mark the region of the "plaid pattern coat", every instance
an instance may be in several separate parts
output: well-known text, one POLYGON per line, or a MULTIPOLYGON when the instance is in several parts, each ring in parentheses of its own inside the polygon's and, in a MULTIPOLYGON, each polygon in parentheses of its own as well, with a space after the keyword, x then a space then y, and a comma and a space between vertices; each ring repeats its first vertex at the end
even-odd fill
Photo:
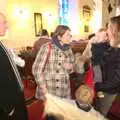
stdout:
MULTIPOLYGON (((64 62, 66 61, 70 63, 74 63, 74 57, 71 49, 69 49, 65 51, 63 51, 56 46, 57 45, 51 44, 51 50, 50 55, 45 66, 44 71, 43 73, 42 70, 42 69, 46 60, 47 55, 49 50, 48 51, 48 47, 50 43, 49 42, 43 45, 42 45, 38 53, 35 61, 33 65, 33 74, 37 83, 40 84, 46 84, 46 86, 48 90, 48 92, 57 96, 64 98, 70 98, 71 92, 70 87, 69 72, 71 71, 66 70, 63 66, 64 62), (42 72, 42 76, 41 74, 42 72)), ((37 87, 36 96, 38 98, 40 98, 41 95, 39 90, 37 87)))

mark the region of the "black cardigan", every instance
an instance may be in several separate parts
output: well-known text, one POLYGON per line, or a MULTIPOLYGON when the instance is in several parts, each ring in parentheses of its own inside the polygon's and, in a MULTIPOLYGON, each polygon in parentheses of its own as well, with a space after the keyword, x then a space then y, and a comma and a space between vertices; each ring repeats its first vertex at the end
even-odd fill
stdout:
POLYGON ((5 120, 3 119, 7 120, 6 116, 3 116, 3 113, 7 115, 11 110, 11 109, 15 108, 15 115, 14 113, 12 114, 16 116, 12 116, 17 120, 27 120, 27 115, 25 106, 24 102, 24 98, 22 86, 20 82, 21 82, 20 79, 21 81, 19 74, 13 61, 4 45, 3 45, 1 41, 0 44, 0 119, 5 120))
POLYGON ((94 59, 97 58, 97 61, 99 57, 100 62, 99 62, 101 66, 102 70, 102 74, 103 82, 101 83, 96 83, 95 86, 98 91, 103 91, 109 93, 120 93, 120 48, 114 48, 110 47, 106 49, 105 50, 103 44, 94 44, 92 47, 93 58, 95 58, 91 60, 93 60, 93 64, 95 62, 94 59), (100 56, 101 54, 101 58, 100 56), (100 53, 101 52, 103 53, 100 53))

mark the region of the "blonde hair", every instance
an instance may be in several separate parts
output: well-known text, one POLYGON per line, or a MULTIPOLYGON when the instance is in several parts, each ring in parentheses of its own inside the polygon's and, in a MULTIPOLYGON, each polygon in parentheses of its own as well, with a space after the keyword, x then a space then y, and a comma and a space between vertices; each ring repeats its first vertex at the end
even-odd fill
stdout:
POLYGON ((117 45, 120 44, 120 15, 118 16, 113 17, 110 19, 111 27, 114 31, 114 37, 117 42, 117 45))
POLYGON ((83 85, 85 84, 82 85, 77 89, 75 93, 76 99, 78 101, 81 103, 86 104, 91 104, 93 101, 94 96, 94 92, 92 88, 87 85, 83 85))

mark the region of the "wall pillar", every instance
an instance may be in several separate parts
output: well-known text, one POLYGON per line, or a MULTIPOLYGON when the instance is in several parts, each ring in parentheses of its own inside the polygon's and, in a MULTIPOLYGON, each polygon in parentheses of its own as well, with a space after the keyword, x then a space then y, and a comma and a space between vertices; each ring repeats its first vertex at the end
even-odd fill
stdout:
POLYGON ((6 6, 7 2, 6 1, 8 0, 0 0, 0 12, 4 14, 6 13, 6 6))
POLYGON ((73 39, 77 39, 76 35, 77 37, 80 33, 79 28, 80 30, 79 22, 80 24, 80 17, 79 19, 80 13, 78 10, 78 0, 69 0, 69 5, 68 9, 69 7, 68 18, 68 24, 71 29, 73 37, 73 39))
POLYGON ((94 8, 92 20, 92 24, 93 26, 92 25, 93 31, 94 32, 95 32, 99 30, 102 26, 102 0, 94 0, 95 5, 94 8))

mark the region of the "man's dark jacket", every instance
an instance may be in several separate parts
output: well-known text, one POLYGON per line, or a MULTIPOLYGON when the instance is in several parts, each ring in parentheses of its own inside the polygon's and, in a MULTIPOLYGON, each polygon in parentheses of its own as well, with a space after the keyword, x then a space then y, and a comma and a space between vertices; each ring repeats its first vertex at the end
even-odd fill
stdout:
POLYGON ((92 49, 92 56, 93 54, 92 59, 93 65, 95 64, 99 64, 101 66, 103 82, 101 83, 96 83, 95 86, 98 91, 102 91, 113 94, 120 93, 120 48, 113 48, 109 46, 109 47, 107 46, 103 43, 99 44, 93 44, 92 49))
POLYGON ((18 72, 16 66, 13 61, 4 45, 0 41, 0 120, 27 120, 27 113, 26 108, 24 102, 23 88, 22 87, 20 81, 19 73, 18 72))

